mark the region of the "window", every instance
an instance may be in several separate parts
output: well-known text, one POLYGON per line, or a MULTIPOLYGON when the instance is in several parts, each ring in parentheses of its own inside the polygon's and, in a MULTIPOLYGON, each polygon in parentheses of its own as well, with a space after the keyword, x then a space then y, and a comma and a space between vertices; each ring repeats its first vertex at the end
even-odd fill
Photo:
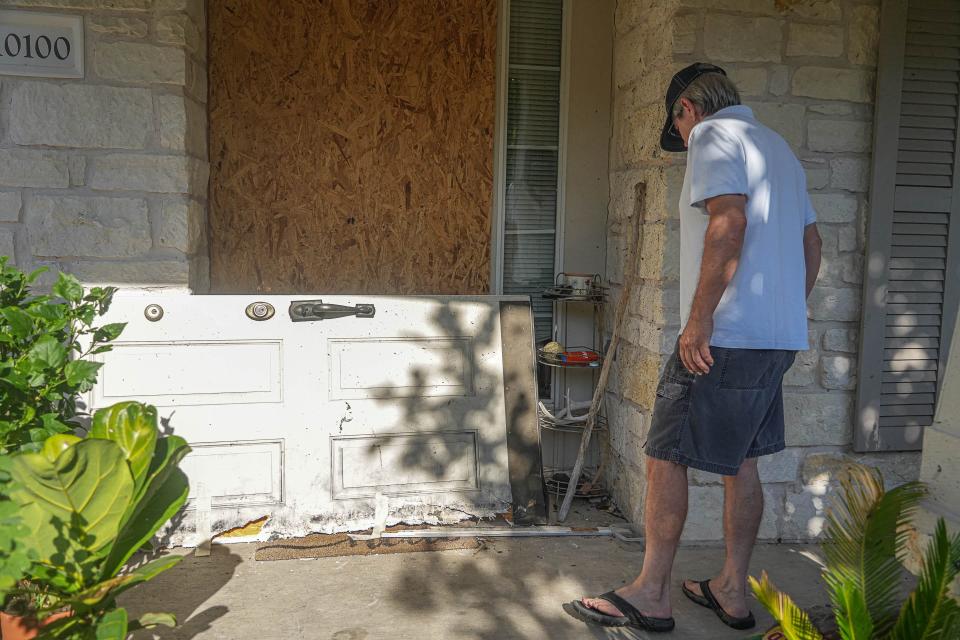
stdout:
POLYGON ((504 119, 500 134, 498 194, 496 200, 499 208, 493 246, 497 248, 495 258, 495 280, 504 294, 524 294, 532 297, 537 343, 551 339, 553 322, 552 303, 539 295, 554 282, 558 257, 559 197, 561 145, 561 59, 563 36, 563 0, 504 0, 503 9, 507 17, 504 67, 500 69, 506 81, 500 83, 502 105, 500 115, 504 119))

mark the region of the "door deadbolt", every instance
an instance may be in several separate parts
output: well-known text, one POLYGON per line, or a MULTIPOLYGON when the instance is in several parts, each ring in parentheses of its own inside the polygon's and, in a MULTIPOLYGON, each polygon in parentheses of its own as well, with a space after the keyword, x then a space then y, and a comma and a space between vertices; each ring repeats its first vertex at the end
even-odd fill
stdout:
POLYGON ((250 320, 261 321, 268 320, 274 316, 275 312, 275 308, 270 303, 264 302, 254 302, 246 306, 245 313, 250 320))

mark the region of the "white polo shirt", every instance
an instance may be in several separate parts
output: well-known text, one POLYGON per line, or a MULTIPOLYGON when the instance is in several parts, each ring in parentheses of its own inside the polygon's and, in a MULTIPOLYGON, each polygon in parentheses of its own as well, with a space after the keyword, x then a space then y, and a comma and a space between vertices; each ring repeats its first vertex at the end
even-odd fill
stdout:
POLYGON ((698 282, 708 218, 704 200, 724 194, 741 194, 746 196, 747 227, 738 267, 714 314, 714 329, 710 345, 732 348, 803 350, 809 349, 805 292, 804 227, 817 219, 806 190, 806 175, 799 161, 781 136, 757 121, 749 107, 740 105, 723 109, 696 125, 690 134, 686 170, 680 205, 681 249, 680 287, 681 291, 681 332, 687 321, 698 282))

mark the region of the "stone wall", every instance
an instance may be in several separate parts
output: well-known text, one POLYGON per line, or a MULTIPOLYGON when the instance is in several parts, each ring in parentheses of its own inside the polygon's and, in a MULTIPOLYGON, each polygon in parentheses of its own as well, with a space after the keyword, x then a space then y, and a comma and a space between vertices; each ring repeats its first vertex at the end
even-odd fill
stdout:
MULTIPOLYGON (((619 354, 609 400, 611 459, 608 481, 618 504, 633 521, 641 521, 645 482, 642 450, 654 400, 658 371, 674 346, 679 322, 678 268, 679 250, 677 207, 686 157, 659 151, 658 138, 663 116, 662 97, 672 73, 697 59, 722 65, 739 86, 744 100, 762 121, 782 134, 803 161, 824 244, 822 272, 809 304, 811 350, 801 354, 785 381, 788 450, 763 460, 760 469, 765 486, 766 510, 760 536, 765 539, 806 539, 819 535, 824 504, 840 460, 854 458, 878 466, 891 483, 917 477, 920 454, 851 454, 853 408, 870 157, 879 9, 876 0, 677 0, 670 2, 620 0, 617 12, 614 81, 615 108, 611 158, 611 198, 608 240, 608 277, 614 287, 622 286, 629 223, 637 211, 633 196, 637 182, 647 183, 640 281, 632 296, 624 347, 619 354)), ((693 471, 686 540, 718 540, 722 488, 719 476, 693 471)))
POLYGON ((77 79, 0 77, 0 255, 12 255, 21 268, 45 266, 74 273, 85 282, 186 287, 205 291, 208 269, 205 240, 207 183, 205 14, 203 0, 1 0, 3 9, 26 9, 83 15, 85 42, 85 78, 77 79))

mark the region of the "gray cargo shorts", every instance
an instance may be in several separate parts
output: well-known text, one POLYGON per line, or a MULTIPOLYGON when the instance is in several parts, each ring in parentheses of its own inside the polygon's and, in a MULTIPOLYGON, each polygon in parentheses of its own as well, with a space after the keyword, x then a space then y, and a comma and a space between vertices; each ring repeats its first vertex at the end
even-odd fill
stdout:
POLYGON ((648 456, 677 463, 703 471, 726 475, 736 475, 744 460, 778 452, 785 448, 782 378, 794 361, 797 352, 785 350, 736 349, 711 346, 714 363, 709 374, 697 376, 687 371, 680 359, 677 347, 667 363, 658 386, 652 421, 645 447, 648 456))

